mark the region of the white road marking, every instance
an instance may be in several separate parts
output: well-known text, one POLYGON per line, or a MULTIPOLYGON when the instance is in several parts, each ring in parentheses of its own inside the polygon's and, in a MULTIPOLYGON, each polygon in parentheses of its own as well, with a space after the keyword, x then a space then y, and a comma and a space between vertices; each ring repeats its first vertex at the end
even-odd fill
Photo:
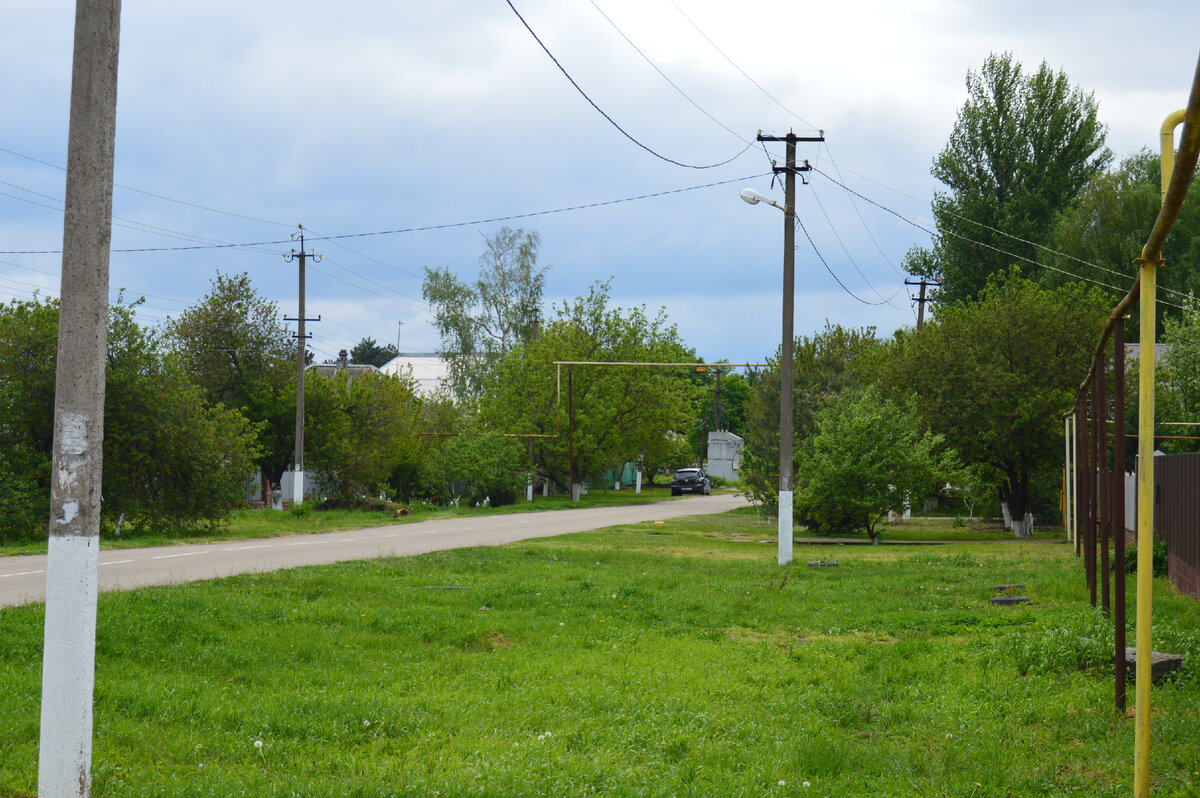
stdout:
POLYGON ((222 550, 226 551, 239 551, 251 549, 271 548, 274 544, 265 544, 261 545, 252 545, 232 547, 227 547, 222 550))
POLYGON ((157 560, 162 559, 176 558, 203 554, 207 552, 198 551, 196 552, 190 552, 155 556, 151 558, 157 560))
POLYGON ((37 570, 21 572, 12 573, 8 574, 0 575, 0 578, 5 578, 25 575, 29 575, 43 573, 47 572, 43 569, 41 570, 37 570))
POLYGON ((126 559, 124 560, 119 560, 113 561, 101 562, 98 564, 102 566, 106 565, 121 564, 135 562, 135 559, 126 559))

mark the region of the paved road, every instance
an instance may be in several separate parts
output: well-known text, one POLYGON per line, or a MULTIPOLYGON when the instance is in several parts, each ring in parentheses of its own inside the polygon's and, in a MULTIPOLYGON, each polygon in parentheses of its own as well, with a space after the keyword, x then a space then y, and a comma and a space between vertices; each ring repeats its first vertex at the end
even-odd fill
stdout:
MULTIPOLYGON (((675 501, 602 508, 574 509, 426 521, 357 530, 273 538, 149 548, 105 550, 99 554, 99 587, 101 591, 180 583, 240 574, 379 557, 413 555, 432 551, 483 545, 498 545, 514 541, 597 529, 603 527, 691 515, 721 513, 747 504, 743 496, 718 493, 708 497, 691 497, 675 501)), ((0 557, 0 608, 45 600, 46 555, 0 557)))

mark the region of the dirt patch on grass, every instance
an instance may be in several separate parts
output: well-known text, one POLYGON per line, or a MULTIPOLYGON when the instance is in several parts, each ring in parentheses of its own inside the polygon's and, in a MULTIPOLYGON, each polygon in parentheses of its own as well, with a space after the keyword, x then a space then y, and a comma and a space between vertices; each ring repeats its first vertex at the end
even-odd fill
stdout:
POLYGON ((866 632, 858 632, 842 634, 818 634, 779 630, 767 631, 737 626, 726 629, 726 636, 730 641, 748 643, 765 643, 787 647, 820 642, 849 643, 857 642, 887 644, 894 644, 898 642, 897 638, 891 635, 866 632))
POLYGON ((496 649, 509 648, 515 644, 513 640, 503 633, 495 632, 485 635, 484 642, 491 648, 496 649))

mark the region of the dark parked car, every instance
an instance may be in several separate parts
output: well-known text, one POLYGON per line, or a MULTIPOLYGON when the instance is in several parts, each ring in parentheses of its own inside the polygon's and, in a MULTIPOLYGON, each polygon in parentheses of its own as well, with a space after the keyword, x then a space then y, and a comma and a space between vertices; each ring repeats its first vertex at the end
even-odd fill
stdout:
POLYGON ((677 470, 670 484, 672 496, 677 496, 686 493, 696 493, 704 495, 711 494, 711 482, 700 468, 686 468, 677 470))

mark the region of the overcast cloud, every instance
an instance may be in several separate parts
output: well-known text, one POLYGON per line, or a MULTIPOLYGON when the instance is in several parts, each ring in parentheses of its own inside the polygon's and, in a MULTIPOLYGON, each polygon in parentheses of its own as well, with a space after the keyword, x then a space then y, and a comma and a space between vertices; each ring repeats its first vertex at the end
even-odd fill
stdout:
MULTIPOLYGON (((760 360, 778 347, 783 222, 776 209, 739 202, 741 187, 772 193, 768 158, 757 145, 723 168, 696 171, 664 163, 628 141, 582 100, 502 0, 416 2, 159 2, 127 0, 123 3, 116 174, 114 249, 175 247, 207 242, 280 242, 303 222, 326 259, 309 272, 307 307, 318 361, 369 336, 415 353, 437 347, 420 291, 422 267, 446 265, 466 280, 475 276, 482 242, 500 223, 334 240, 320 236, 395 230, 531 213, 727 181, 726 185, 508 222, 541 233, 549 302, 584 294, 593 281, 610 278, 617 303, 664 306, 686 341, 707 359, 760 360)), ((1196 61, 1200 11, 1194 3, 1060 2, 723 2, 696 0, 595 0, 595 4, 673 81, 735 136, 698 111, 647 65, 589 0, 512 0, 520 12, 584 90, 627 132, 671 159, 700 165, 730 158, 757 133, 822 128, 829 146, 806 146, 802 157, 897 213, 927 221, 934 184, 928 165, 944 144, 965 96, 964 77, 991 52, 1010 51, 1030 69, 1044 60, 1096 97, 1117 157, 1155 143, 1161 118, 1185 103, 1196 61), (708 42, 679 9, 779 103, 763 94, 708 42)), ((4 0, 0 64, 8 78, 0 88, 0 250, 59 250, 67 131, 73 2, 4 0)), ((817 176, 799 189, 798 212, 830 269, 860 301, 839 286, 802 235, 798 236, 796 330, 808 335, 830 322, 876 326, 883 335, 915 320, 899 266, 905 252, 928 235, 817 176)), ((295 266, 281 260, 288 243, 252 247, 112 254, 112 296, 146 297, 142 318, 157 324, 203 296, 216 272, 249 272, 258 290, 296 314, 295 266)), ((0 298, 59 294, 60 255, 0 253, 0 298)))

